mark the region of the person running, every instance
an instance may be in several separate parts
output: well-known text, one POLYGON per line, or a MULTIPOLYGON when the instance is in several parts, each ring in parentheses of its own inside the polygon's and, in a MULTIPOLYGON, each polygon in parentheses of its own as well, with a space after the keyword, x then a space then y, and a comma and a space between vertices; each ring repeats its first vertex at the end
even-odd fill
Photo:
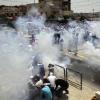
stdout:
POLYGON ((54 36, 54 42, 55 44, 59 44, 60 38, 60 36, 61 38, 60 33, 55 33, 54 36))

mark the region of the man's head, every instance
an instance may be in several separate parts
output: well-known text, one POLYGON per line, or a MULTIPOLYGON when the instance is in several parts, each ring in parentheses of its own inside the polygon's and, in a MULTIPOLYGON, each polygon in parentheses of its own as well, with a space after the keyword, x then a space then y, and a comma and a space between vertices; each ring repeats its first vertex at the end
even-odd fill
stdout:
POLYGON ((40 80, 40 77, 37 75, 35 75, 32 79, 33 82, 36 82, 40 80))

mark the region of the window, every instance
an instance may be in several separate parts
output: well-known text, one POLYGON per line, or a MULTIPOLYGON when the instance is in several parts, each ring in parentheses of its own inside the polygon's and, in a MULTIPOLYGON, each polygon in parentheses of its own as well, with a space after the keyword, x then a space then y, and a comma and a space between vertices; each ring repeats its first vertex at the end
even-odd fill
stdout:
POLYGON ((68 5, 70 3, 66 2, 61 3, 64 5, 68 5))
POLYGON ((67 5, 63 7, 62 10, 68 10, 68 5, 67 5))

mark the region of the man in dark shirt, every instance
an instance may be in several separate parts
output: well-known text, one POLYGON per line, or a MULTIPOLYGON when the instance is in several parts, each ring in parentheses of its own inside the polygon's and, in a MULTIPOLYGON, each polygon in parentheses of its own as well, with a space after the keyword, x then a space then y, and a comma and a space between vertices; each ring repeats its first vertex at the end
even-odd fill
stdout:
POLYGON ((60 38, 60 36, 61 38, 60 33, 56 33, 54 34, 55 44, 59 44, 60 38))
POLYGON ((43 78, 45 75, 45 70, 44 65, 40 63, 39 65, 38 63, 39 69, 39 74, 41 79, 43 79, 43 78))
POLYGON ((68 90, 67 90, 69 86, 69 83, 66 81, 62 79, 57 79, 55 82, 56 86, 55 90, 58 96, 60 96, 63 92, 63 91, 67 92, 65 93, 68 94, 68 90))

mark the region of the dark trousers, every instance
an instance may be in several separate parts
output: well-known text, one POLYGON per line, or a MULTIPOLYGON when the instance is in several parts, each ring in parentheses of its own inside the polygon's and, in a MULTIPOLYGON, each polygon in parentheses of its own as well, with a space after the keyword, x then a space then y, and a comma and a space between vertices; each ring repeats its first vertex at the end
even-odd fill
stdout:
POLYGON ((56 96, 61 97, 63 93, 63 91, 65 91, 67 95, 69 92, 66 88, 60 88, 62 87, 59 88, 55 90, 56 92, 56 96))
POLYGON ((52 94, 52 100, 54 100, 54 95, 55 91, 54 87, 50 87, 52 94))

